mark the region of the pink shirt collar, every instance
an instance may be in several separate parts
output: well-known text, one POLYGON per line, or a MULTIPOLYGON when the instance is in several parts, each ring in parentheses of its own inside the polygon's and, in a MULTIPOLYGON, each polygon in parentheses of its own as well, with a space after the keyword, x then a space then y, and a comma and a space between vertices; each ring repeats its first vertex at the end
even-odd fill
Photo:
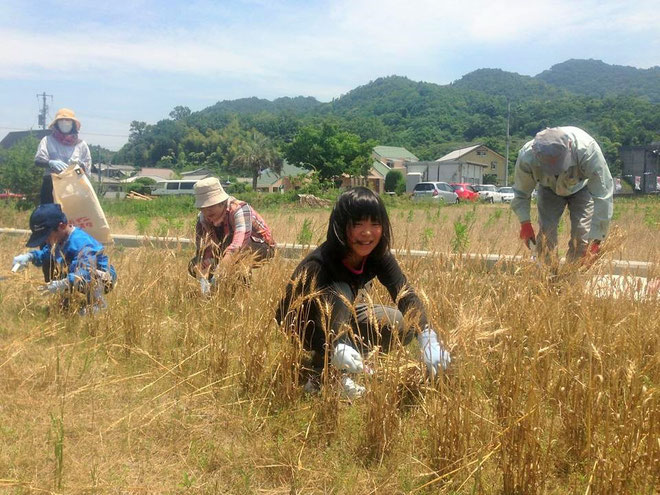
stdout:
POLYGON ((362 262, 362 263, 359 269, 355 269, 348 265, 345 260, 342 260, 342 262, 347 269, 352 273, 358 275, 362 274, 364 270, 365 263, 367 258, 365 257, 362 262))

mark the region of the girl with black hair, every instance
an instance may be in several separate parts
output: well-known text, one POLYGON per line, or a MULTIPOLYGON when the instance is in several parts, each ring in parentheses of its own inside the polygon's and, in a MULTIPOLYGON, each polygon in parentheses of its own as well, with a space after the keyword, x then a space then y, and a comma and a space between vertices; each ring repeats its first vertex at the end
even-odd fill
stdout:
POLYGON ((451 360, 449 354, 438 341, 435 331, 429 327, 423 303, 409 285, 390 249, 392 234, 388 215, 381 198, 371 190, 363 187, 357 187, 348 190, 340 195, 332 211, 329 222, 326 241, 304 258, 295 270, 276 313, 277 321, 300 338, 304 349, 313 351, 312 365, 315 372, 305 388, 309 390, 314 388, 326 360, 326 351, 332 365, 345 372, 342 377, 343 392, 349 399, 363 395, 365 389, 354 382, 347 373, 358 373, 364 370, 362 355, 377 345, 387 352, 398 340, 405 345, 417 334, 425 364, 433 377, 440 368, 446 369, 451 360), (380 305, 354 304, 358 291, 374 278, 378 278, 388 291, 397 308, 380 305), (405 324, 403 314, 408 316, 405 324))

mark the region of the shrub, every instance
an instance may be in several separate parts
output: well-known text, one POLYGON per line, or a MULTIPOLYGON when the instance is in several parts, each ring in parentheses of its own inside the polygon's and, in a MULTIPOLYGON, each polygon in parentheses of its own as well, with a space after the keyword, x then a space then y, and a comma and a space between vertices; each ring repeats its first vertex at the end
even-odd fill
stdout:
POLYGON ((406 189, 406 183, 402 173, 397 170, 390 170, 387 174, 385 180, 385 190, 388 192, 394 192, 399 195, 405 193, 406 189))

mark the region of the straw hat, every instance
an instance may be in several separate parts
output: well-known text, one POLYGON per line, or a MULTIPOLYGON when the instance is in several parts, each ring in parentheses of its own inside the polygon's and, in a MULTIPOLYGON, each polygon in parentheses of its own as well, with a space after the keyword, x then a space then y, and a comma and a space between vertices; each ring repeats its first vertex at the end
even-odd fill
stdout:
POLYGON ((58 110, 54 119, 48 127, 52 129, 57 121, 61 119, 70 119, 75 123, 77 131, 80 131, 81 124, 79 120, 75 116, 75 112, 72 110, 66 108, 62 108, 58 110))
POLYGON ((194 186, 195 198, 195 207, 199 209, 215 205, 223 202, 227 200, 229 196, 224 190, 218 178, 210 177, 197 181, 194 186))

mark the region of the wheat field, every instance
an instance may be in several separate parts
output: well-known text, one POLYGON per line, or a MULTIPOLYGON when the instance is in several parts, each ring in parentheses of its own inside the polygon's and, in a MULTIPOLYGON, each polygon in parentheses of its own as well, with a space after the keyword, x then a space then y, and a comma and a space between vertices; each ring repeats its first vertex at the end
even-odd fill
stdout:
MULTIPOLYGON (((488 494, 657 493, 660 482, 660 317, 658 298, 597 298, 587 288, 589 279, 607 264, 596 265, 588 274, 566 269, 554 276, 531 262, 521 262, 515 269, 486 271, 445 257, 399 259, 405 271, 426 302, 431 322, 453 353, 451 370, 432 384, 418 367, 419 350, 413 345, 367 358, 376 373, 357 379, 367 386, 367 396, 351 403, 339 397, 336 374, 329 373, 319 395, 304 395, 299 370, 305 358, 274 320, 274 308, 297 261, 278 257, 255 271, 249 289, 228 277, 210 299, 199 298, 196 282, 185 273, 191 249, 166 250, 109 248, 120 278, 105 314, 84 318, 59 310, 56 300, 39 295, 40 269, 10 275, 11 256, 23 251, 24 238, 0 236, 0 455, 0 493, 276 493, 488 494)), ((396 208, 391 210, 396 248, 521 254, 515 219, 506 207, 480 205, 440 208, 396 208)), ((606 257, 660 262, 657 204, 637 206, 631 202, 618 212, 606 257)), ((263 212, 279 242, 294 242, 302 236, 312 243, 322 240, 329 210, 279 209, 263 212)), ((27 213, 3 210, 3 226, 26 228, 27 213)), ((115 231, 136 232, 132 219, 109 217, 115 231)), ((181 218, 176 235, 190 235, 191 218, 181 218)), ((381 304, 390 302, 377 283, 370 297, 381 304)))

